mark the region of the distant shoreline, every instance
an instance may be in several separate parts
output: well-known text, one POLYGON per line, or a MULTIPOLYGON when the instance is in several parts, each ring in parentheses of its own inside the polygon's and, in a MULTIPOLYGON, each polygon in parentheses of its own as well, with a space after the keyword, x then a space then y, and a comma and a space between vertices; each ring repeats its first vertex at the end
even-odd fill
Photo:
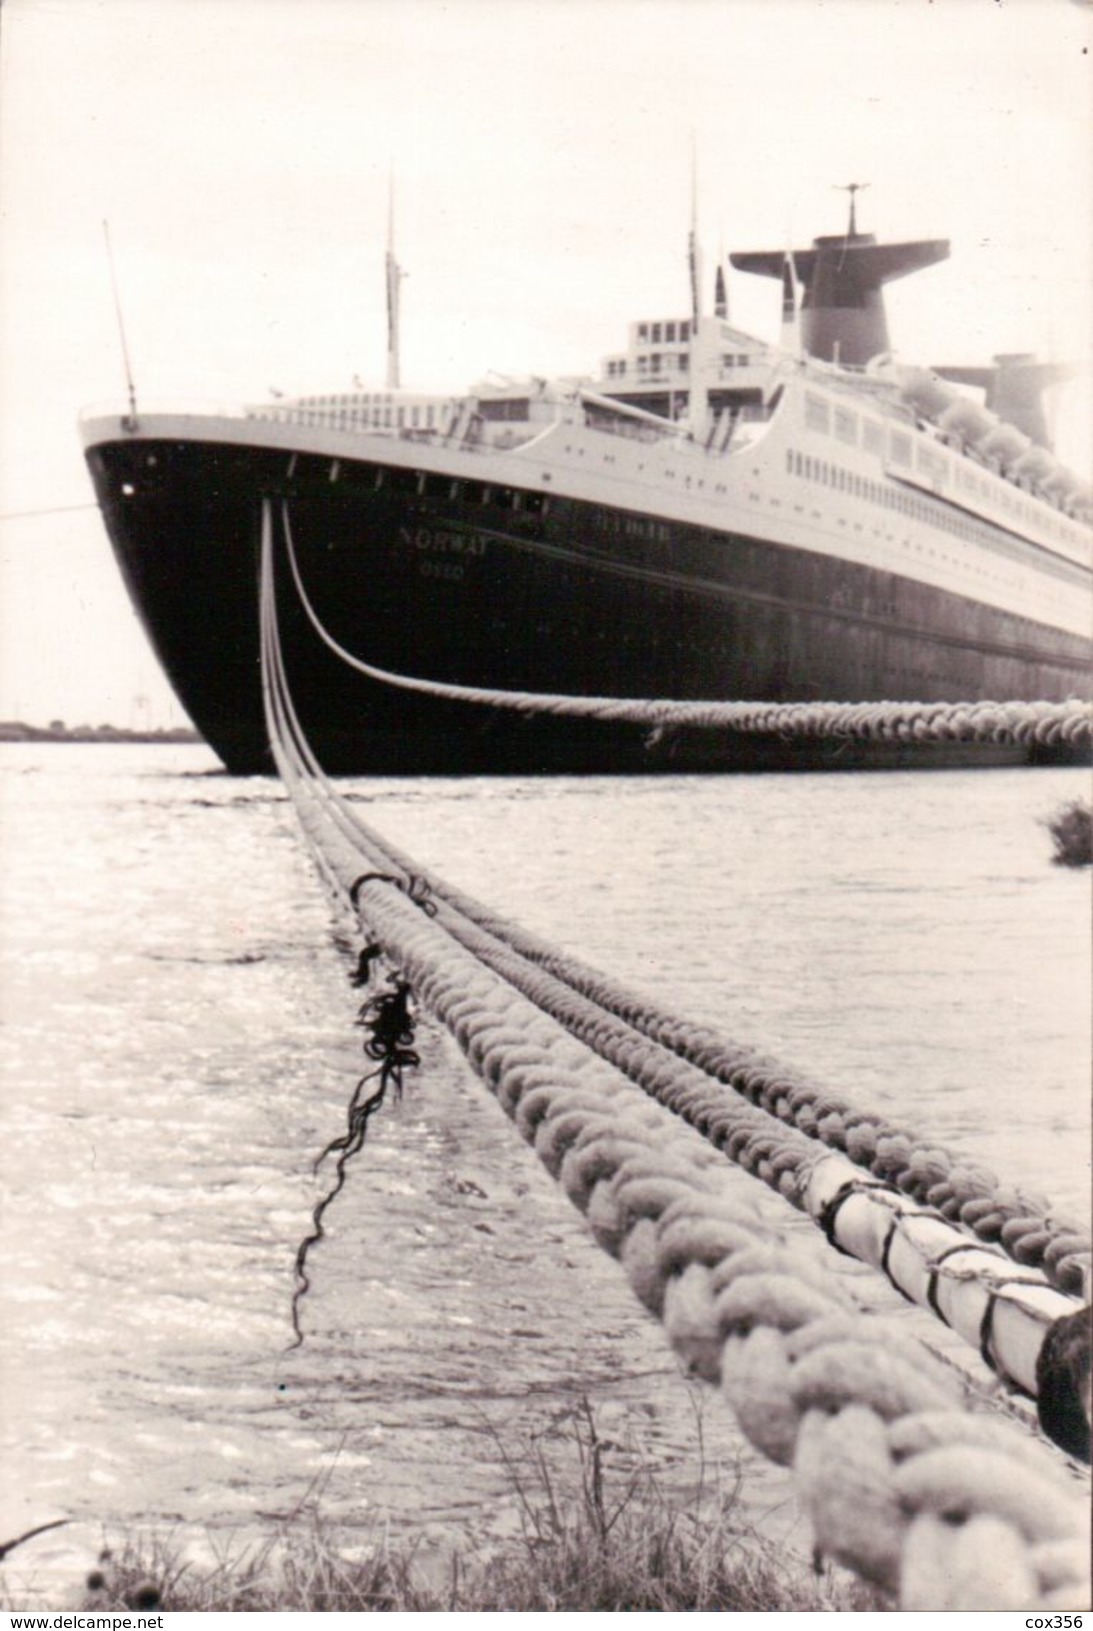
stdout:
POLYGON ((0 721, 0 742, 117 743, 163 744, 198 743, 203 739, 190 727, 181 727, 158 729, 129 729, 106 724, 97 726, 79 725, 70 727, 61 723, 45 726, 37 726, 15 721, 0 721))

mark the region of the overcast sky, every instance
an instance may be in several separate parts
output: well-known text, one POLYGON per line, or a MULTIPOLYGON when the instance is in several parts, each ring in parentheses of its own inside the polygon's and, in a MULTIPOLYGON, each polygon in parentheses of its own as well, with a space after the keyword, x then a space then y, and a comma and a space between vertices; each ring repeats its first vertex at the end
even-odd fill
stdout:
MULTIPOLYGON (((3 0, 0 32, 0 514, 0 718, 171 722, 179 718, 128 607, 96 512, 92 501, 75 427, 80 407, 120 399, 124 382, 101 225, 108 218, 139 398, 236 402, 280 391, 349 389, 354 375, 382 384, 384 361, 383 259, 389 170, 396 174, 398 256, 409 275, 403 286, 404 383, 458 390, 486 372, 585 372, 622 344, 629 319, 686 311, 691 137, 698 148, 700 221, 710 275, 718 248, 777 248, 844 227, 846 198, 834 185, 866 180, 858 227, 887 237, 950 237, 952 259, 887 291, 892 340, 903 357, 924 362, 987 361, 998 350, 1025 350, 1090 363, 1093 227, 1092 9, 1078 0, 3 0)), ((777 285, 735 274, 729 286, 733 320, 775 338, 777 285)), ((1088 377, 1060 402, 1060 450, 1089 464, 1088 377)))

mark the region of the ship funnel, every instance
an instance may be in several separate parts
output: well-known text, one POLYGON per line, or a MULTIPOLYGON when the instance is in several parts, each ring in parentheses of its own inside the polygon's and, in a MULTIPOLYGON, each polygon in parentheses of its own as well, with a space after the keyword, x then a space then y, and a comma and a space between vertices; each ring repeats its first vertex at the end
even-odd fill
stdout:
POLYGON ((985 405, 992 412, 1018 429, 1041 447, 1050 448, 1051 444, 1041 397, 1045 389, 1070 377, 1075 370, 1063 365, 1040 362, 1030 353, 997 354, 989 367, 939 366, 934 370, 939 376, 955 383, 975 386, 985 390, 985 405))
MULTIPOLYGON (((947 240, 929 240, 879 245, 873 235, 857 233, 851 201, 851 226, 845 234, 815 238, 811 249, 790 251, 793 268, 804 289, 799 311, 801 348, 810 356, 850 366, 864 367, 876 355, 891 350, 881 290, 884 284, 944 260, 950 251, 947 240)), ((729 263, 740 270, 784 281, 787 251, 732 252, 729 263)))

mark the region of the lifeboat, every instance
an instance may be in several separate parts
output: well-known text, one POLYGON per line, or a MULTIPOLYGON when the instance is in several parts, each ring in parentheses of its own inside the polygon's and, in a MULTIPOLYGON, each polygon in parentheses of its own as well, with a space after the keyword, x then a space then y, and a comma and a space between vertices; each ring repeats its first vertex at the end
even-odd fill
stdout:
POLYGON ((900 400, 915 411, 920 416, 938 422, 945 411, 957 398, 958 393, 929 369, 903 366, 896 370, 900 400))
POLYGON ((986 457, 998 459, 1004 467, 1010 467, 1032 447, 1031 439, 1012 425, 1000 421, 976 443, 978 451, 986 457))
POLYGON ((1081 485, 1079 478, 1057 463, 1054 469, 1040 480, 1040 486, 1042 491, 1060 503, 1064 503, 1067 498, 1079 492, 1081 485))
POLYGON ((1010 472, 1015 479, 1038 486, 1059 468, 1058 463, 1046 449, 1038 446, 1030 446, 1014 463, 1010 472))
POLYGON ((937 421, 940 427, 946 434, 955 436, 968 443, 976 444, 1000 423, 996 417, 978 403, 968 398, 958 396, 942 413, 937 421))

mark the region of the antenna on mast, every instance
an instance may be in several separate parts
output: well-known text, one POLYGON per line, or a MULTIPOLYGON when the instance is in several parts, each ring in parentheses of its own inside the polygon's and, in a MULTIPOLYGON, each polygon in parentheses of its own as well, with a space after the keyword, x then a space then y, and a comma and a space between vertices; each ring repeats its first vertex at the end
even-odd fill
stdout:
POLYGON ((137 416, 135 386, 126 337, 121 303, 113 255, 108 221, 104 219, 102 223, 111 285, 114 301, 127 388, 129 405, 129 416, 123 423, 123 428, 131 431, 137 429, 137 416))
POLYGON ((848 237, 857 236, 856 215, 856 193, 869 187, 870 183, 851 183, 849 184, 836 184, 835 190, 846 190, 850 196, 848 237))
POLYGON ((388 226, 386 258, 386 283, 388 334, 386 382, 388 389, 398 389, 400 385, 399 330, 399 310, 400 282, 405 275, 399 266, 394 251, 394 182, 392 173, 389 179, 388 226))

